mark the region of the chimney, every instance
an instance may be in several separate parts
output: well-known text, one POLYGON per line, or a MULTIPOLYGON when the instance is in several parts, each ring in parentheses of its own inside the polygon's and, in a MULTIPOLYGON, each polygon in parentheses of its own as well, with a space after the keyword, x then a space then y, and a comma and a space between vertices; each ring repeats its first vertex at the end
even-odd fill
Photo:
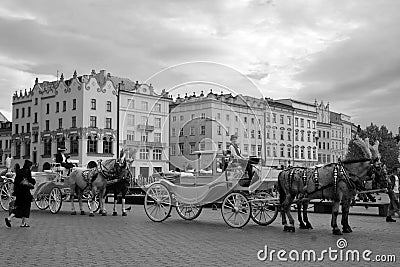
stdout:
POLYGON ((77 74, 76 69, 73 74, 73 78, 76 79, 77 78, 77 74))

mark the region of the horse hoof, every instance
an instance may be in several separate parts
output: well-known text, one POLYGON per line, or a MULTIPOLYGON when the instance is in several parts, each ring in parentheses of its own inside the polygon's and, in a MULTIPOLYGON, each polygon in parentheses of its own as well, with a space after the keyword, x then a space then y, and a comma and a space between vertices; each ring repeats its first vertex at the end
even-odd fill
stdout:
POLYGON ((71 215, 76 215, 77 214, 76 211, 73 211, 72 213, 71 211, 71 215))
POLYGON ((346 227, 343 228, 343 233, 349 233, 353 232, 350 226, 346 227))
POLYGON ((333 229, 332 231, 334 235, 343 235, 342 231, 339 229, 333 229))
POLYGON ((306 224, 307 229, 313 229, 312 225, 309 223, 306 224))
POLYGON ((117 216, 118 215, 117 212, 113 212, 112 216, 117 216))
POLYGON ((101 216, 102 215, 103 216, 107 216, 107 213, 106 212, 102 212, 101 216))
POLYGON ((81 210, 80 215, 85 215, 86 214, 83 210, 82 212, 81 210))
POLYGON ((122 216, 127 216, 127 214, 128 213, 124 212, 123 211, 122 216))
POLYGON ((305 224, 301 223, 299 227, 301 229, 309 229, 305 224))
POLYGON ((90 212, 89 217, 94 217, 94 215, 95 214, 91 213, 90 212))

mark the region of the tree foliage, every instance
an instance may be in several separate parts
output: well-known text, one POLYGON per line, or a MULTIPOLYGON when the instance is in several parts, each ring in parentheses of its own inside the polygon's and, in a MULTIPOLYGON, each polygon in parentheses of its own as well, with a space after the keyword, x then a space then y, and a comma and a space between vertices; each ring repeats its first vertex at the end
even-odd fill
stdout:
POLYGON ((389 131, 387 127, 383 125, 380 127, 371 123, 372 124, 359 132, 360 137, 363 139, 369 137, 371 146, 377 139, 380 142, 379 147, 379 151, 381 155, 382 160, 386 165, 389 171, 395 168, 400 167, 399 158, 399 148, 398 141, 399 137, 393 135, 392 131, 389 131))

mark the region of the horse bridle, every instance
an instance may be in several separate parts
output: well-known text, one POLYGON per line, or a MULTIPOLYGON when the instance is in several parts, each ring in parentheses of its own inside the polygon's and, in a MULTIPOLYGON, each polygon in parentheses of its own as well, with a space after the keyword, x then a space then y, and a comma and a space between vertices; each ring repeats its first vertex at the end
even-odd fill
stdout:
POLYGON ((373 162, 373 160, 368 158, 362 158, 364 159, 353 160, 339 161, 338 165, 343 168, 343 175, 344 173, 346 183, 347 183, 354 189, 359 189, 359 185, 358 187, 357 184, 351 177, 355 177, 358 179, 356 180, 362 181, 363 179, 364 178, 352 172, 346 168, 345 164, 360 163, 366 162, 369 161, 371 165, 373 162))

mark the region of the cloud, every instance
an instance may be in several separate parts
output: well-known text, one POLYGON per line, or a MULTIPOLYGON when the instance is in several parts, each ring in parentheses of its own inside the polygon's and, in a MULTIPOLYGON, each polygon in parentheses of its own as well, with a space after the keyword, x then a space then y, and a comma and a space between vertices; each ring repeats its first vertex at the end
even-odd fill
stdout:
MULTIPOLYGON (((123 76, 142 81, 165 68, 185 62, 206 61, 218 63, 214 64, 181 67, 153 79, 154 87, 162 89, 189 81, 208 80, 223 84, 239 93, 249 93, 249 88, 256 88, 250 93, 276 98, 291 97, 313 102, 315 98, 330 101, 334 110, 352 115, 357 123, 368 124, 371 118, 379 124, 384 123, 394 130, 397 124, 386 115, 398 111, 392 104, 398 93, 397 87, 400 53, 397 48, 399 44, 399 3, 395 1, 266 1, 262 0, 224 1, 190 1, 174 0, 162 2, 156 1, 130 1, 84 0, 75 5, 65 1, 1 1, 0 8, 0 75, 1 97, 11 98, 13 90, 31 87, 35 77, 50 79, 60 70, 69 78, 75 69, 80 74, 89 73, 91 69, 105 69, 114 75, 123 76), (215 68, 218 64, 227 68, 215 68)), ((208 91, 209 86, 200 84, 189 88, 208 91)), ((8 104, 0 109, 11 110, 8 104)))

